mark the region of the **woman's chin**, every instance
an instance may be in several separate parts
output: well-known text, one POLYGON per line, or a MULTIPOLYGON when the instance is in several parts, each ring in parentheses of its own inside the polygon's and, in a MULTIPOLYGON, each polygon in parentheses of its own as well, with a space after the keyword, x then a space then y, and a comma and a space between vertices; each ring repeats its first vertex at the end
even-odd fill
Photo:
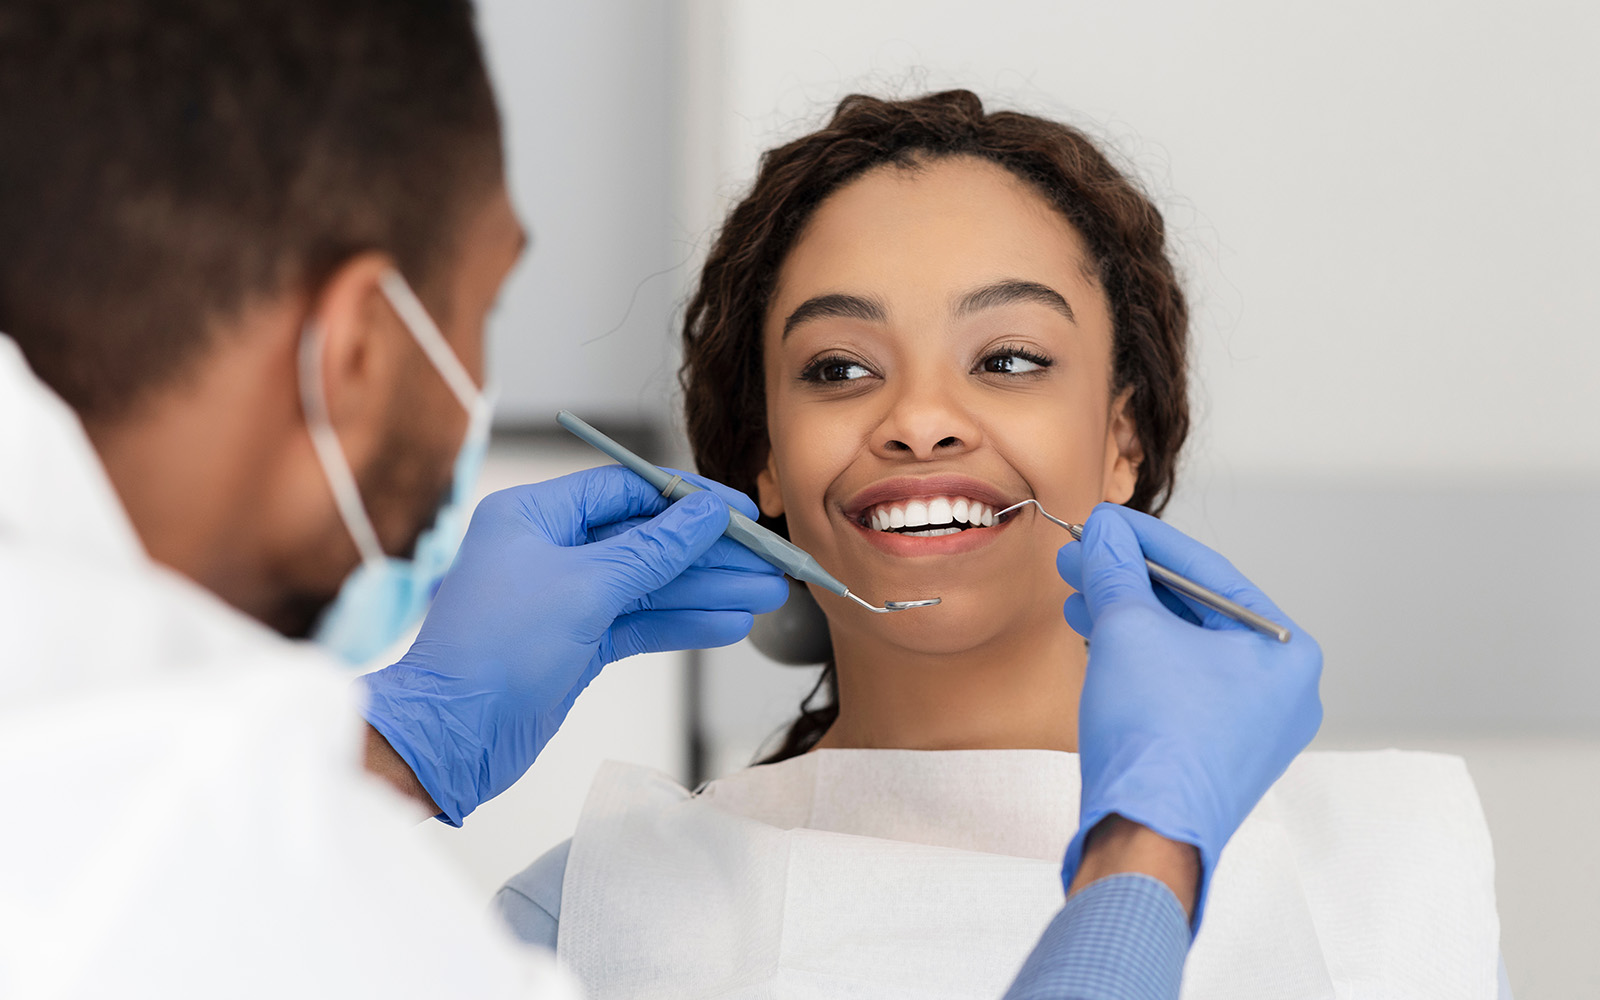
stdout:
MULTIPOLYGON (((1029 635, 1036 635, 1039 628, 1067 627, 1058 610, 1071 590, 1063 590, 1058 601, 1052 602, 1053 613, 1047 619, 1040 608, 1026 608, 1000 591, 974 592, 969 588, 931 587, 929 593, 894 593, 888 599, 907 600, 935 597, 942 598, 939 605, 884 614, 869 613, 845 599, 825 594, 824 608, 828 616, 837 654, 841 642, 863 641, 893 646, 911 653, 933 656, 966 654, 985 647, 999 648, 1029 635)), ((1027 603, 1037 602, 1037 592, 1027 603)))

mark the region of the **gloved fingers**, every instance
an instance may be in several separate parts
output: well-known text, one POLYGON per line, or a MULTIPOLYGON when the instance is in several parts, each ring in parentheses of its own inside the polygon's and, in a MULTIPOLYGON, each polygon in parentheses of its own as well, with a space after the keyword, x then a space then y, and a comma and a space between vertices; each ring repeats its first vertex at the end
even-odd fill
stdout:
MULTIPOLYGON (((1154 583, 1153 589, 1161 603, 1174 614, 1185 621, 1211 631, 1240 631, 1252 634, 1251 627, 1229 615, 1160 583, 1154 583)), ((1265 598, 1252 609, 1270 619, 1293 628, 1293 623, 1265 598)), ((1247 607, 1251 607, 1251 602, 1239 600, 1238 595, 1226 595, 1247 607)))
MULTIPOLYGON (((753 501, 743 493, 705 477, 664 467, 664 471, 681 477, 688 482, 717 495, 747 517, 754 519, 760 515, 753 501)), ((589 526, 589 541, 596 541, 619 533, 629 527, 649 518, 641 515, 617 521, 605 522, 592 522, 589 526)))
POLYGON ((616 521, 593 524, 589 525, 587 541, 591 543, 618 535, 642 524, 648 523, 650 516, 636 516, 616 521))
POLYGON ((651 516, 667 508, 669 502, 642 478, 619 465, 610 465, 582 471, 543 482, 514 487, 491 494, 480 503, 468 532, 469 538, 485 522, 498 524, 507 519, 517 521, 548 541, 565 546, 582 544, 588 540, 590 527, 638 516, 651 516))
POLYGON ((752 614, 738 611, 680 610, 676 611, 644 611, 619 617, 610 629, 608 647, 602 651, 612 660, 638 654, 671 650, 714 648, 733 644, 748 635, 754 621, 752 614))
MULTIPOLYGON (((1097 619, 1109 609, 1120 604, 1133 604, 1155 607, 1160 605, 1154 593, 1138 538, 1127 522, 1103 512, 1109 505, 1101 504, 1086 522, 1081 545, 1081 570, 1077 588, 1083 596, 1091 619, 1097 619)), ((1058 553, 1058 570, 1062 556, 1058 553)))
POLYGON ((585 555, 604 576, 620 598, 617 607, 621 608, 671 582, 702 557, 722 536, 728 522, 729 508, 720 498, 708 492, 696 492, 685 497, 654 518, 625 532, 585 547, 585 555))
POLYGON ((1083 544, 1078 541, 1071 541, 1060 548, 1056 557, 1058 573, 1066 583, 1074 589, 1081 592, 1083 588, 1083 544))
POLYGON ((774 611, 784 603, 788 596, 788 583, 780 573, 756 573, 716 568, 702 568, 698 563, 661 588, 643 596, 625 609, 624 613, 652 610, 735 610, 758 614, 774 611))
MULTIPOLYGON (((1218 565, 1226 567, 1227 579, 1237 582, 1234 587, 1211 587, 1227 596, 1273 619, 1294 627, 1285 615, 1219 555, 1173 528, 1147 515, 1111 504, 1101 504, 1090 518, 1099 533, 1105 522, 1095 520, 1102 508, 1109 513, 1100 517, 1116 516, 1127 522, 1140 542, 1141 562, 1145 556, 1160 561, 1144 543, 1144 533, 1159 534, 1167 543, 1162 554, 1198 551, 1214 558, 1209 567, 1215 580, 1218 565)), ((1230 617, 1159 584, 1152 583, 1152 593, 1165 608, 1186 622, 1215 630, 1242 629, 1247 627, 1230 617)), ((1081 592, 1084 586, 1085 559, 1083 542, 1070 542, 1057 553, 1057 568, 1064 581, 1081 592)), ((1190 560, 1184 564, 1191 567, 1191 573, 1174 567, 1170 567, 1193 578, 1192 569, 1198 561, 1190 560)), ((1085 541, 1090 537, 1089 526, 1085 524, 1085 541)))
MULTIPOLYGON (((1083 569, 1083 551, 1081 542, 1074 541, 1068 543, 1059 550, 1057 558, 1058 572, 1065 581, 1076 589, 1081 589, 1083 569)), ((1156 597, 1169 611, 1192 624, 1202 624, 1201 612, 1209 610, 1198 604, 1193 605, 1174 592, 1161 585, 1154 585, 1153 590, 1156 597)), ((1081 620, 1086 627, 1080 630, 1075 623, 1073 628, 1087 637, 1088 618, 1081 620)), ((1087 609, 1081 599, 1076 606, 1086 617, 1087 609)), ((1067 608, 1069 624, 1073 623, 1072 610, 1067 608)))
POLYGON ((1115 517, 1123 521, 1133 530, 1145 555, 1159 563, 1220 593, 1226 586, 1249 583, 1224 557, 1160 519, 1116 504, 1098 504, 1091 516, 1115 517))
MULTIPOLYGON (((1180 594, 1157 582, 1152 588, 1158 600, 1171 612, 1188 623, 1210 628, 1224 627, 1220 622, 1213 620, 1211 616, 1220 614, 1211 609, 1180 594)), ((1228 622, 1239 625, 1229 617, 1228 622)))
POLYGON ((712 545, 695 563, 695 568, 733 571, 762 576, 782 577, 783 572, 735 540, 724 536, 712 545))
MULTIPOLYGON (((1160 564, 1242 605, 1275 621, 1292 624, 1277 605, 1221 555, 1175 528, 1149 515, 1114 504, 1099 504, 1094 514, 1104 511, 1121 519, 1133 530, 1145 555, 1160 564)), ((1236 624, 1233 619, 1221 616, 1202 605, 1185 600, 1185 604, 1209 627, 1226 627, 1223 622, 1236 624)))
POLYGON ((1063 608, 1065 618, 1070 627, 1082 637, 1088 638, 1092 629, 1092 620, 1089 615, 1085 599, 1081 593, 1074 593, 1067 598, 1063 608))
MULTIPOLYGON (((1202 613, 1214 613, 1210 609, 1172 592, 1159 584, 1154 584, 1155 596, 1173 614, 1195 626, 1206 623, 1202 618, 1202 613)), ((1056 569, 1063 579, 1076 587, 1083 585, 1083 542, 1069 542, 1056 556, 1056 569)), ((1083 594, 1075 594, 1068 598, 1062 611, 1067 617, 1067 622, 1078 635, 1088 638, 1091 625, 1088 607, 1083 600, 1083 594)))
MULTIPOLYGON (((730 570, 755 574, 781 576, 782 572, 741 544, 725 536, 720 538, 694 563, 697 568, 730 570)), ((591 541, 598 541, 617 536, 650 521, 648 517, 638 517, 595 527, 591 531, 591 541)))
MULTIPOLYGON (((1062 579, 1081 593, 1083 589, 1084 567, 1084 542, 1072 541, 1062 546, 1057 555, 1057 570, 1062 579)), ((1199 623, 1193 611, 1180 601, 1177 595, 1158 585, 1153 585, 1153 593, 1167 609, 1193 623, 1199 623)))
MULTIPOLYGON (((633 518, 653 516, 666 509, 670 502, 643 478, 618 464, 586 470, 542 483, 516 487, 491 496, 499 506, 519 510, 547 539, 562 545, 576 545, 591 540, 595 529, 633 518)), ((741 492, 700 476, 666 469, 713 494, 752 518, 759 514, 754 503, 741 492)))
POLYGON ((758 507, 750 497, 740 491, 711 479, 698 475, 667 468, 665 471, 677 475, 681 475, 685 480, 706 490, 713 492, 745 516, 753 520, 759 517, 758 507))

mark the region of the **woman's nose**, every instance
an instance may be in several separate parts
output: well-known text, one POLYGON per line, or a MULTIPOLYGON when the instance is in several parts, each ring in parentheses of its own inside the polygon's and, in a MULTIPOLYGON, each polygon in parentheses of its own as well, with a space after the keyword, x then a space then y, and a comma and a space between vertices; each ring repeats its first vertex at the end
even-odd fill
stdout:
POLYGON ((978 424, 960 404, 953 387, 926 386, 921 389, 895 394, 888 412, 874 434, 873 448, 881 457, 899 460, 911 459, 921 461, 953 456, 974 448, 982 440, 978 424))

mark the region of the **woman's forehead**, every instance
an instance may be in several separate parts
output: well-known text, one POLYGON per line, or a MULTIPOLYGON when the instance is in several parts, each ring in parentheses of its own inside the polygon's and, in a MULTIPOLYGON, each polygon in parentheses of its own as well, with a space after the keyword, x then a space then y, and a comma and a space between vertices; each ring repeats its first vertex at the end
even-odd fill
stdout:
POLYGON ((1055 289, 1070 300, 1101 299, 1083 237, 1033 186, 995 163, 960 155, 909 166, 885 165, 872 170, 829 195, 818 207, 782 264, 768 322, 823 290, 879 296, 890 306, 899 297, 955 299, 972 289, 1003 279, 1033 281, 1055 289))

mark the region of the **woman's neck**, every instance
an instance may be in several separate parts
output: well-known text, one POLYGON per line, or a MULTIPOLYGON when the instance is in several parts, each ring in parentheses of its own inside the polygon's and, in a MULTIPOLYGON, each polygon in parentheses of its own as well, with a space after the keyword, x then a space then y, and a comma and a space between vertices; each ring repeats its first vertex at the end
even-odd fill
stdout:
POLYGON ((983 646, 951 654, 928 654, 885 643, 869 633, 834 637, 840 711, 837 720, 817 744, 821 748, 982 749, 1017 748, 1077 750, 1077 713, 1086 662, 1084 641, 1057 619, 1044 628, 1018 630, 983 646))

